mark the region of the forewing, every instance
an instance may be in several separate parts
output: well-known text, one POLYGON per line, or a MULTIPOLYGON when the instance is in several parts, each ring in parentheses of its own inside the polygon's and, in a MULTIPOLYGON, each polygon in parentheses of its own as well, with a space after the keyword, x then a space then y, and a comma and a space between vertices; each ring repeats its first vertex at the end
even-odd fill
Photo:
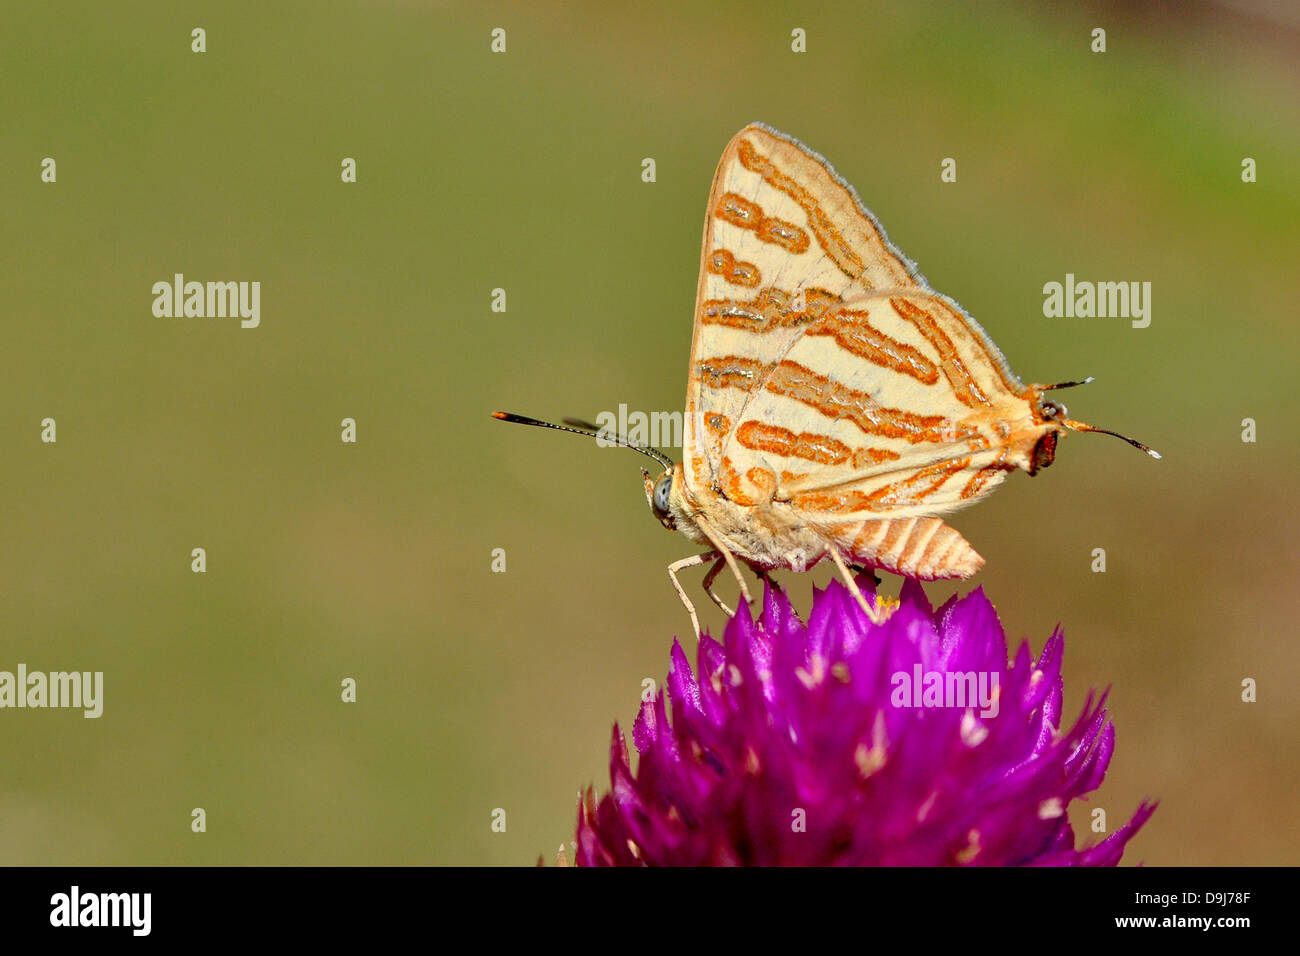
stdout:
POLYGON ((726 148, 714 179, 705 221, 687 399, 685 431, 685 474, 691 486, 723 481, 723 446, 741 420, 751 390, 761 384, 764 369, 777 366, 804 332, 798 313, 824 313, 827 308, 886 288, 904 290, 924 287, 913 265, 897 251, 851 189, 821 157, 794 141, 756 124, 740 131, 726 148))

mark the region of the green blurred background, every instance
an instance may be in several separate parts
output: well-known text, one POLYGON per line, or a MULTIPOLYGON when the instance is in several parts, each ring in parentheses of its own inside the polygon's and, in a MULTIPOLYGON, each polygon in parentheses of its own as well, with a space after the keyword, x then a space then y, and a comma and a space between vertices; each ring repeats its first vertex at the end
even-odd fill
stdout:
MULTIPOLYGON (((643 678, 663 679, 671 638, 690 629, 663 568, 692 549, 647 513, 634 455, 489 420, 494 407, 549 417, 682 408, 704 202, 723 145, 752 119, 786 130, 830 158, 934 284, 978 317, 1024 380, 1099 379, 1067 397, 1074 416, 1145 439, 1166 455, 1155 463, 1108 437, 1071 437, 1047 474, 1019 477, 953 522, 989 561, 980 577, 1012 637, 1040 648, 1058 620, 1067 628, 1066 710, 1075 715, 1089 687, 1111 685, 1118 749, 1097 800, 1117 826, 1145 796, 1162 803, 1125 858, 1155 864, 1298 863, 1296 389, 1300 35, 1284 4, 626 4, 229 3, 10 4, 0 27, 2 249, 0 668, 104 670, 104 717, 69 711, 0 710, 0 864, 530 864, 571 836, 578 788, 606 785, 610 723, 631 727, 643 678), (150 285, 172 276, 262 282, 262 327, 243 331, 235 320, 154 318, 150 285), (1070 271, 1081 279, 1151 281, 1154 321, 1142 331, 1119 319, 1044 319, 1041 287, 1070 271), (340 183, 341 158, 356 157, 359 183, 340 183), (957 158, 957 184, 939 182, 941 158, 957 158), (358 703, 339 703, 342 678, 358 680, 358 703), (342 418, 357 419, 358 444, 339 442, 342 418), (58 444, 39 442, 44 417, 58 419, 58 444), (190 833, 191 808, 207 809, 208 833, 190 833), (207 548, 207 574, 190 572, 191 548, 207 548), (58 160, 56 185, 38 180, 44 156, 58 160), (1239 701, 1244 677, 1259 680, 1259 702, 1239 701), (489 52, 492 28, 507 29, 507 53, 489 52), (1259 182, 1241 183, 1244 156, 1257 159, 1259 182), (1108 53, 1088 49, 1095 26, 1107 29, 1108 53), (192 28, 207 29, 207 53, 190 52, 192 28), (793 28, 807 30, 807 54, 789 51, 793 28), (641 182, 641 158, 656 158, 657 183, 641 182), (1244 417, 1258 420, 1258 443, 1241 442, 1244 417), (1095 547, 1107 549, 1108 573, 1090 572, 1095 547), (491 572, 492 549, 506 549, 507 573, 491 572), (507 289, 507 313, 489 310, 496 287, 507 289), (506 833, 491 832, 493 808, 507 810, 506 833)), ((830 571, 783 576, 800 608, 830 571)))

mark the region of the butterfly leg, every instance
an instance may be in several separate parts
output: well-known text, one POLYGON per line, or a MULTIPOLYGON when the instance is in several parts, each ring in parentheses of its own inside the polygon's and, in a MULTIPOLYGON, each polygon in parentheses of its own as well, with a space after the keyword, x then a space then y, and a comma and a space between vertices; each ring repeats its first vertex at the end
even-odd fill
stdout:
POLYGON ((671 581, 690 617, 697 640, 702 636, 695 608, 678 579, 677 572, 714 559, 719 559, 718 553, 711 551, 681 559, 669 565, 667 570, 671 581))
POLYGON ((697 526, 709 540, 717 552, 722 555, 738 584, 740 592, 746 604, 752 604, 752 599, 747 585, 740 572, 739 566, 732 551, 723 544, 708 522, 702 517, 697 517, 696 522, 697 526))
POLYGON ((863 574, 870 573, 874 581, 875 586, 879 588, 882 583, 881 577, 871 568, 850 561, 848 564, 849 569, 857 574, 863 574))
POLYGON ((703 587, 706 593, 728 618, 735 614, 716 594, 712 589, 712 584, 726 561, 719 555, 710 569, 706 574, 703 581, 703 587))
POLYGON ((883 622, 884 616, 878 613, 866 600, 849 570, 842 555, 836 547, 832 546, 828 550, 850 592, 874 624, 879 624, 883 622))
POLYGON ((776 579, 771 576, 770 570, 762 568, 758 568, 755 572, 760 581, 770 585, 774 591, 784 594, 784 590, 776 579))

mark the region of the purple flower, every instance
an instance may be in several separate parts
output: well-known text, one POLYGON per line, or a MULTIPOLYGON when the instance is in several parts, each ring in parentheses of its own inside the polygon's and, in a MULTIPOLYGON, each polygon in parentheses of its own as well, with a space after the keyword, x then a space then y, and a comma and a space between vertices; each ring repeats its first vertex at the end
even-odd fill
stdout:
MULTIPOLYGON (((611 758, 611 791, 598 802, 590 788, 579 803, 576 862, 580 865, 1114 865, 1155 806, 1144 802, 1130 821, 1096 845, 1078 849, 1066 812, 1069 803, 1099 787, 1114 747, 1114 732, 1101 699, 1090 694, 1076 723, 1061 732, 1063 633, 1055 631, 1035 663, 1026 642, 1009 665, 1004 630, 981 588, 934 611, 919 584, 909 580, 886 622, 875 626, 838 581, 816 594, 807 626, 798 619, 784 593, 768 587, 758 623, 744 607, 727 625, 722 645, 707 636, 700 641, 695 674, 678 642, 673 645, 666 689, 673 708, 670 725, 664 693, 643 704, 633 732, 640 760, 634 773, 622 734, 615 725, 611 758)), ((864 594, 875 596, 870 578, 859 581, 864 594)))

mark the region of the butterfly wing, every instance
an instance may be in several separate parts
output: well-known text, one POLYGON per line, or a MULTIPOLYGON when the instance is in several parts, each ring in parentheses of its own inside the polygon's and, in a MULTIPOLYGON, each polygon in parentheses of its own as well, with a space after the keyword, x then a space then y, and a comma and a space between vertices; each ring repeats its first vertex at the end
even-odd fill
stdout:
POLYGON ((687 397, 684 470, 689 484, 700 487, 720 479, 721 440, 734 424, 746 395, 717 381, 717 360, 734 357, 740 360, 729 372, 752 382, 752 369, 772 364, 801 333, 796 323, 769 323, 762 335, 749 334, 730 323, 710 320, 744 310, 757 298, 770 310, 780 310, 800 289, 811 292, 815 307, 827 296, 838 299, 866 294, 877 288, 912 288, 921 281, 913 265, 894 248, 851 188, 820 156, 778 133, 756 123, 739 132, 725 149, 712 185, 705 222, 687 397), (715 360, 712 379, 699 365, 703 360, 715 360))
POLYGON ((761 505, 778 500, 860 562, 925 577, 971 574, 981 560, 964 540, 935 517, 987 495, 1030 451, 1038 430, 1026 391, 984 331, 955 303, 931 290, 911 262, 894 247, 851 189, 818 155, 764 127, 750 126, 732 139, 715 178, 706 220, 686 416, 686 477, 693 487, 709 482, 738 505, 761 505))
MULTIPOLYGON (((821 455, 809 469, 799 456, 767 459, 779 468, 776 498, 809 510, 828 509, 831 495, 838 496, 838 510, 873 511, 899 516, 946 513, 985 495, 1021 460, 1012 453, 1013 438, 1036 427, 1025 389, 1006 368, 999 352, 955 304, 929 291, 887 290, 840 305, 808 324, 750 398, 726 450, 730 458, 742 449, 767 453, 776 450, 753 440, 765 431, 761 423, 778 421, 802 437, 795 450, 805 453, 810 445, 834 448, 834 456, 821 455)), ((739 464, 754 466, 742 456, 739 464)))

